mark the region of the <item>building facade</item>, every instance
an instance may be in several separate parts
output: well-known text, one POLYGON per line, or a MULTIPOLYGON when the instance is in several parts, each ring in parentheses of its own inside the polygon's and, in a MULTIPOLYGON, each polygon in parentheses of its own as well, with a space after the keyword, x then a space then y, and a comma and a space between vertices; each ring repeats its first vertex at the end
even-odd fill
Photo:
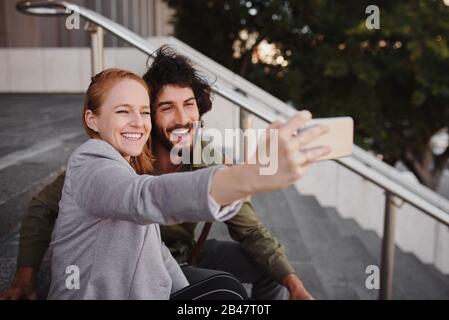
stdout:
MULTIPOLYGON (((66 17, 44 17, 25 15, 16 10, 16 5, 20 0, 1 0, 0 5, 0 48, 59 47, 84 47, 89 46, 89 36, 83 29, 85 21, 81 21, 81 30, 68 30, 65 26, 66 17)), ((172 35, 173 29, 169 22, 172 12, 163 0, 69 0, 69 2, 91 9, 105 16, 144 37, 172 35)), ((106 33, 105 42, 106 47, 120 47, 127 45, 106 33)))

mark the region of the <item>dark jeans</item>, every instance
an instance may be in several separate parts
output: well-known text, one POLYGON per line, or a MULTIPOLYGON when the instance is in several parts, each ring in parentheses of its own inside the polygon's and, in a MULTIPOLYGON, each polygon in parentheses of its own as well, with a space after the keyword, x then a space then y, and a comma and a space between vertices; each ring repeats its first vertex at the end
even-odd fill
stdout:
POLYGON ((288 290, 277 282, 272 276, 262 270, 253 263, 248 255, 244 252, 239 243, 228 241, 220 241, 212 239, 205 241, 202 251, 198 254, 197 265, 199 268, 219 270, 229 273, 236 277, 242 283, 247 283, 252 285, 251 298, 258 300, 286 300, 290 297, 288 290))

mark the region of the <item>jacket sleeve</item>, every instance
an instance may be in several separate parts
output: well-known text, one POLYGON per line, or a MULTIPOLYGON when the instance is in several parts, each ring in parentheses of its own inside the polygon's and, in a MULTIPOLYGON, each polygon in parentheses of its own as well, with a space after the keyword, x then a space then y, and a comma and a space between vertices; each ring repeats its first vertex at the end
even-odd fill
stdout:
POLYGON ((234 240, 240 242, 243 249, 252 259, 257 265, 270 274, 281 284, 283 279, 290 273, 296 273, 293 267, 288 260, 283 247, 271 234, 256 216, 256 213, 252 205, 249 201, 245 201, 240 210, 234 217, 226 222, 230 235, 234 240))
POLYGON ((58 215, 59 207, 65 176, 65 172, 62 172, 55 180, 36 195, 32 197, 26 213, 23 217, 21 223, 19 249, 17 263, 17 267, 31 267, 37 271, 40 267, 43 258, 48 248, 50 243, 55 222, 58 215))
MULTIPOLYGON (((193 172, 175 173, 158 176, 138 175, 118 152, 105 142, 92 142, 80 150, 70 159, 63 193, 67 192, 76 200, 76 204, 86 212, 100 218, 124 220, 142 224, 156 223, 161 224, 173 224, 185 221, 195 222, 200 221, 227 220, 236 214, 240 208, 241 200, 222 208, 209 196, 213 174, 221 168, 216 166, 193 172)), ((65 205, 64 196, 61 205, 65 205)))

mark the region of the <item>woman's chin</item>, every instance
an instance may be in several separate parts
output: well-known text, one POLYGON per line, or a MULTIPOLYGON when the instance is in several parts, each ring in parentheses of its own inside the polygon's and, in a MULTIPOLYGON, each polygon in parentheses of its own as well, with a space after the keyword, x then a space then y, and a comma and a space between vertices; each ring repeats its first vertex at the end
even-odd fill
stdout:
POLYGON ((126 158, 135 157, 139 156, 142 153, 143 149, 143 148, 139 150, 121 150, 123 151, 119 153, 123 154, 121 155, 126 158))

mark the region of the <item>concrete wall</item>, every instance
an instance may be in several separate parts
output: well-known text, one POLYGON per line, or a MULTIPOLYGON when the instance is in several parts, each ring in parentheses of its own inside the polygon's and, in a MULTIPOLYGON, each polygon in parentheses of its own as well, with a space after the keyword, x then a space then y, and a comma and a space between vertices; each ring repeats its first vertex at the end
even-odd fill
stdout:
MULTIPOLYGON (((91 75, 90 56, 90 49, 86 48, 2 48, 0 52, 0 93, 85 93, 89 84, 91 75)), ((115 67, 127 69, 141 75, 147 70, 147 56, 136 49, 130 48, 105 48, 105 68, 115 67)), ((214 101, 214 110, 213 114, 205 116, 206 128, 216 128, 223 132, 225 128, 232 128, 237 127, 239 119, 239 110, 227 101, 217 96, 214 101)))
MULTIPOLYGON (((86 48, 10 48, 6 49, 0 49, 0 92, 5 93, 53 93, 57 92, 62 93, 81 93, 85 92, 89 84, 91 75, 90 58, 90 49, 86 48)), ((128 69, 141 75, 146 69, 146 63, 147 59, 146 55, 135 49, 131 48, 105 48, 105 68, 118 67, 128 69)))

